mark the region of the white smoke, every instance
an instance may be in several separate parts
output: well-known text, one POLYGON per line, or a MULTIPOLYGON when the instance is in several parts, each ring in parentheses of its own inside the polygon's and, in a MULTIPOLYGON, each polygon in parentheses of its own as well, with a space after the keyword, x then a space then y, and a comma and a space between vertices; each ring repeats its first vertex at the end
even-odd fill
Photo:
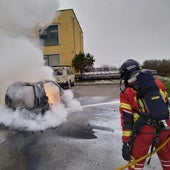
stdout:
POLYGON ((7 0, 1 0, 0 3, 0 20, 1 20, 0 24, 1 32, 5 33, 5 35, 16 37, 24 35, 29 35, 31 30, 37 27, 40 27, 45 26, 51 22, 59 5, 58 1, 56 0, 29 0, 11 0, 13 1, 7 0))
POLYGON ((54 128, 59 125, 65 121, 68 114, 63 105, 52 106, 52 110, 46 112, 44 115, 30 112, 27 110, 19 110, 13 111, 10 109, 2 107, 0 107, 0 121, 2 124, 11 128, 14 129, 29 131, 33 131, 44 130, 48 128, 54 128))
POLYGON ((6 89, 11 83, 18 81, 38 81, 43 79, 47 79, 54 80, 52 73, 52 68, 44 66, 43 54, 40 46, 39 45, 38 34, 38 30, 40 27, 44 27, 50 24, 55 15, 57 15, 56 11, 59 5, 58 0, 14 0, 1 0, 0 3, 0 55, 1 59, 0 68, 0 81, 1 87, 0 85, 1 95, 1 103, 3 103, 3 100, 6 89))
POLYGON ((0 108, 0 122, 6 126, 24 129, 29 130, 43 130, 49 127, 54 127, 62 123, 66 118, 68 113, 62 104, 57 106, 53 106, 51 110, 47 112, 44 116, 29 112, 25 110, 21 111, 17 110, 13 112, 12 111, 3 107, 5 95, 7 89, 10 84, 21 81, 24 82, 36 82, 45 79, 54 80, 53 74, 53 70, 51 68, 44 65, 43 54, 42 50, 39 44, 38 37, 38 29, 48 26, 56 15, 57 15, 56 11, 58 8, 59 4, 57 0, 11 0, 1 0, 0 3, 0 56, 1 60, 0 65, 0 102, 2 106, 0 108))
POLYGON ((62 97, 62 98, 64 102, 67 107, 72 112, 78 111, 82 111, 82 107, 80 103, 80 102, 75 99, 73 94, 71 90, 68 90, 64 91, 64 93, 62 97))
MULTIPOLYGON (((44 130, 48 128, 54 128, 62 123, 66 121, 68 114, 76 111, 80 111, 83 109, 82 108, 79 102, 75 99, 71 90, 66 90, 67 91, 64 91, 63 97, 62 99, 63 103, 58 103, 51 105, 50 110, 46 111, 44 114, 31 112, 25 109, 20 110, 20 109, 13 110, 5 107, 0 106, 0 123, 10 128, 15 129, 27 131, 35 131, 44 130), (67 104, 67 108, 65 107, 67 104)), ((23 92, 16 97, 23 97, 23 92)), ((30 100, 29 98, 27 102, 30 100)), ((20 93, 20 92, 21 91, 17 92, 20 93)))

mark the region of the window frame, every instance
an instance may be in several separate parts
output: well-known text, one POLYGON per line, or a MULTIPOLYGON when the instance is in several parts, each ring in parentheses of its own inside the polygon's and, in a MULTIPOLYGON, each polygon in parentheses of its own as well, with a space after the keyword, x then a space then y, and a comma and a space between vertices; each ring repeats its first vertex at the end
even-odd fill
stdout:
POLYGON ((54 24, 47 27, 47 28, 43 30, 44 31, 39 30, 39 35, 40 43, 44 46, 55 46, 60 44, 59 31, 59 24, 54 24), (53 27, 55 27, 58 29, 49 29, 53 27), (54 32, 58 32, 56 34, 56 36, 55 36, 54 32), (54 38, 52 40, 52 37, 55 37, 56 37, 56 39, 54 38), (51 35, 53 34, 54 34, 54 35, 51 35))
POLYGON ((53 67, 53 66, 60 65, 61 61, 61 57, 60 54, 46 54, 48 55, 44 55, 45 65, 53 67), (59 58, 55 61, 58 61, 58 63, 54 64, 55 65, 51 64, 50 59, 50 57, 54 57, 55 56, 59 58))

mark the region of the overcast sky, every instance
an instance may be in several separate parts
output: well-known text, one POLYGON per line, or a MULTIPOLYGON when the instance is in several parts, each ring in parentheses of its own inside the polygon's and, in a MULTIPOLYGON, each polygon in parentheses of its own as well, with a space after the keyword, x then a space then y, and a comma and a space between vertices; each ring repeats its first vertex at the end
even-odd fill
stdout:
POLYGON ((170 59, 170 0, 87 0, 60 0, 59 9, 67 9, 72 8, 74 11, 82 28, 84 35, 84 46, 85 52, 88 52, 95 56, 96 61, 96 65, 101 65, 105 64, 118 66, 126 59, 130 58, 137 59, 141 63, 148 59, 170 59))

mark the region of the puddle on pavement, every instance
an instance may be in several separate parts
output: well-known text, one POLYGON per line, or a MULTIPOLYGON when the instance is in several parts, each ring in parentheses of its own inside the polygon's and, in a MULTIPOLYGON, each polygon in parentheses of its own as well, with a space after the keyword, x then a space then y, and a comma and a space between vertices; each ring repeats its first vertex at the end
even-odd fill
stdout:
POLYGON ((64 124, 57 128, 58 134, 58 135, 66 137, 74 138, 83 139, 94 139, 98 137, 96 136, 94 131, 93 128, 85 125, 82 125, 74 123, 75 124, 64 124))

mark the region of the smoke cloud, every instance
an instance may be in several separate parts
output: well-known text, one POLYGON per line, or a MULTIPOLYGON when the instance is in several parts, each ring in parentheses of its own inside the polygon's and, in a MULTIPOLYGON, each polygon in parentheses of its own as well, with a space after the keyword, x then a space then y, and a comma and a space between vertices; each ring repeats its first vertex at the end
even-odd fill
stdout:
POLYGON ((0 122, 6 126, 7 126, 29 130, 43 130, 49 127, 54 127, 65 121, 68 114, 66 110, 62 104, 57 106, 53 106, 51 110, 47 112, 44 116, 29 112, 25 110, 21 111, 17 110, 14 112, 4 107, 4 100, 6 91, 9 85, 16 82, 36 82, 45 79, 54 80, 53 74, 53 70, 49 67, 44 65, 43 54, 42 50, 37 37, 36 31, 39 28, 43 28, 49 25, 54 17, 59 14, 55 13, 59 6, 58 0, 11 0, 0 0, 0 56, 1 60, 0 65, 0 101, 1 105, 0 110, 0 122))
POLYGON ((30 1, 24 0, 12 0, 14 1, 6 0, 1 0, 0 3, 0 17, 1 21, 0 25, 1 31, 10 36, 19 37, 23 35, 27 35, 31 33, 29 32, 36 27, 40 27, 45 26, 51 22, 59 5, 58 1, 56 0, 28 0, 30 1))
POLYGON ((51 22, 55 15, 57 15, 56 11, 59 5, 58 0, 28 0, 30 1, 24 0, 12 0, 14 1, 6 0, 1 0, 0 3, 0 49, 0 55, 1 59, 0 68, 0 78, 1 88, 0 86, 1 94, 1 103, 3 102, 4 94, 8 86, 12 83, 18 81, 38 81, 43 79, 47 79, 54 80, 52 73, 52 68, 44 66, 43 54, 37 37, 36 32, 38 28, 47 26, 51 22))
POLYGON ((39 45, 36 33, 36 29, 38 32, 38 28, 47 26, 51 22, 53 18, 56 14, 56 11, 59 5, 56 0, 28 0, 30 1, 24 0, 15 0, 11 1, 7 0, 1 0, 0 3, 0 45, 1 43, 0 49, 1 53, 0 55, 3 60, 0 65, 0 81, 1 79, 5 80, 7 76, 12 81, 16 81, 16 79, 25 81, 26 79, 31 81, 39 80, 45 78, 53 79, 52 74, 51 75, 52 69, 48 68, 49 70, 44 66, 43 55, 41 48, 39 45), (39 71, 41 68, 41 77, 35 77, 31 75, 36 75, 36 71, 40 72, 39 71), (44 77, 42 76, 44 72, 44 77))
POLYGON ((67 120, 68 119, 66 119, 69 113, 71 114, 74 111, 81 111, 82 109, 81 105, 80 104, 74 97, 71 90, 68 90, 64 91, 64 99, 63 97, 64 102, 66 102, 69 107, 66 109, 65 105, 61 103, 54 105, 51 106, 51 110, 47 111, 43 116, 40 112, 39 114, 31 112, 27 110, 20 110, 18 109, 14 111, 8 108, 0 106, 0 123, 10 128, 15 129, 27 131, 35 131, 44 130, 48 128, 54 128, 67 120))

